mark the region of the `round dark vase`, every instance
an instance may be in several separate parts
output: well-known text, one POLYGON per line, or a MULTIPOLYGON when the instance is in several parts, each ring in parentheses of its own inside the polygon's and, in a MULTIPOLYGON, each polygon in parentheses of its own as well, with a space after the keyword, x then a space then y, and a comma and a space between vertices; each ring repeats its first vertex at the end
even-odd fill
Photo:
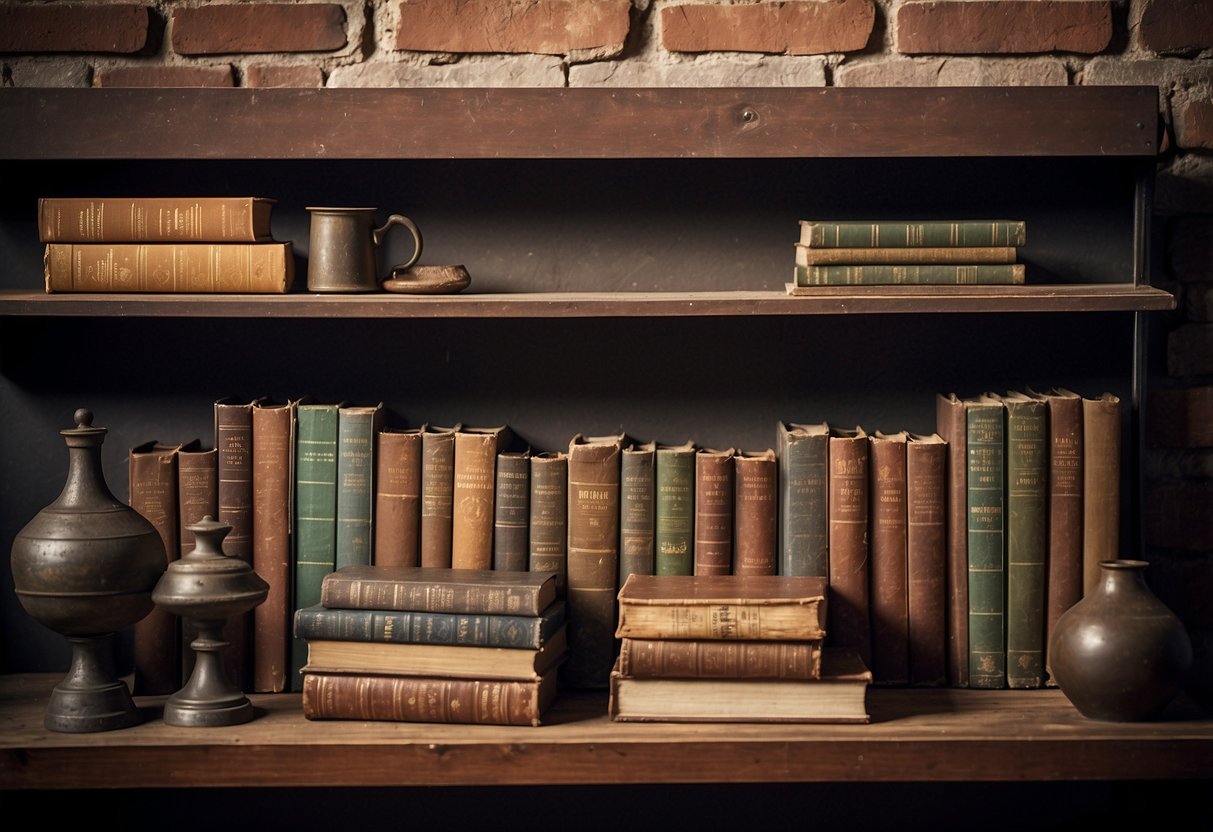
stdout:
POLYGON ((1093 720, 1125 722, 1147 720, 1155 716, 1183 689, 1193 656, 1190 640, 1182 622, 1150 590, 1143 575, 1149 563, 1141 560, 1102 560, 1098 582, 1058 620, 1049 644, 1050 670, 1058 686, 1082 715, 1093 720))
POLYGON ((53 689, 44 720, 48 730, 77 733, 110 730, 139 723, 140 717, 126 685, 116 674, 113 652, 114 633, 143 619, 153 608, 152 591, 166 567, 167 557, 159 533, 149 521, 113 496, 104 479, 100 451, 107 429, 92 426, 92 412, 82 409, 75 412, 76 427, 60 431, 68 447, 68 470, 61 496, 37 513, 14 538, 10 561, 16 595, 27 612, 45 626, 66 637, 72 646, 71 665, 65 678, 53 689))

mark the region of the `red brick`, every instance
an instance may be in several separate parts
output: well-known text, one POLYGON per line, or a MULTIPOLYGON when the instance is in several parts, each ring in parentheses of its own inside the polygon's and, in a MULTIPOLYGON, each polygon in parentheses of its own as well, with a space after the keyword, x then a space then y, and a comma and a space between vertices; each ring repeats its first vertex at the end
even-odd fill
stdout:
POLYGON ((1176 217, 1169 223, 1168 258, 1172 276, 1181 281, 1204 281, 1213 280, 1213 214, 1196 214, 1176 217))
POLYGON ((345 10, 341 5, 326 3, 279 4, 248 4, 242 3, 198 6, 173 10, 170 45, 177 54, 190 55, 304 52, 334 51, 343 48, 347 43, 345 10))
POLYGON ((1187 388, 1160 388, 1151 390, 1147 399, 1146 434, 1149 446, 1159 448, 1204 448, 1213 447, 1213 386, 1206 385, 1187 388))
MULTIPOLYGON (((1143 512, 1147 545, 1197 552, 1213 552, 1213 481, 1183 480, 1149 483, 1145 490, 1143 512)), ((1206 599, 1213 597, 1213 585, 1203 594, 1206 599)))
POLYGON ((1111 3, 1106 0, 928 0, 924 2, 907 2, 897 10, 896 49, 903 54, 990 54, 1062 52, 1097 53, 1108 47, 1112 33, 1111 3))
POLYGON ((737 5, 690 4, 666 7, 661 10, 661 35, 663 48, 675 52, 735 51, 801 55, 856 51, 865 48, 873 30, 876 9, 872 0, 830 0, 826 2, 777 2, 737 5))
POLYGON ((1180 149, 1213 150, 1213 102, 1207 99, 1197 100, 1190 99, 1181 104, 1174 117, 1176 128, 1176 140, 1180 149))
POLYGON ((264 64, 255 64, 246 68, 244 86, 259 88, 312 88, 323 87, 325 83, 323 71, 316 65, 299 66, 264 64))
POLYGON ((574 51, 622 46, 630 29, 630 0, 597 0, 593 3, 573 0, 414 0, 400 4, 395 46, 399 50, 475 53, 531 53, 561 55, 574 51))
POLYGON ((149 33, 150 7, 139 5, 63 4, 36 5, 20 3, 0 5, 0 53, 84 52, 128 54, 138 52, 147 45, 149 33))
POLYGON ((93 87, 231 87, 236 86, 231 66, 198 67, 190 66, 157 66, 131 66, 100 68, 94 73, 93 87))
POLYGON ((1138 47, 1160 53, 1197 51, 1203 49, 1213 47, 1213 4, 1207 0, 1136 0, 1131 5, 1130 29, 1135 32, 1135 42, 1138 47))

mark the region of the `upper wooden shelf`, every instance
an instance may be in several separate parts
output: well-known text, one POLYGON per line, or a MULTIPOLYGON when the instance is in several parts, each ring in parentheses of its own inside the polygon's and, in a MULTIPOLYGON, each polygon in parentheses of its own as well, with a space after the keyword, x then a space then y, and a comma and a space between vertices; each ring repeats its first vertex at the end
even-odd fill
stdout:
POLYGON ((664 317, 679 316, 726 317, 877 313, 1048 312, 1155 311, 1174 309, 1175 297, 1164 291, 1141 284, 1078 285, 987 287, 818 287, 812 295, 791 297, 784 292, 746 291, 635 293, 472 293, 444 296, 414 296, 380 293, 345 295, 289 294, 285 295, 171 294, 47 294, 43 292, 0 290, 0 316, 95 317, 310 318, 439 318, 664 317))
POLYGON ((986 691, 954 689, 868 690, 869 725, 843 725, 614 723, 607 717, 605 694, 562 694, 540 728, 348 721, 310 721, 302 717, 299 694, 253 695, 259 717, 244 726, 193 729, 168 726, 159 717, 164 697, 135 697, 146 722, 120 731, 78 735, 49 732, 42 726, 49 689, 63 677, 52 674, 0 675, 0 790, 255 786, 353 786, 833 782, 1016 781, 1213 779, 1213 721, 1185 696, 1173 702, 1158 721, 1110 724, 1082 718, 1058 690, 986 691))
POLYGON ((0 97, 0 158, 12 160, 146 159, 364 159, 893 157, 1022 156, 1155 156, 1158 148, 1158 90, 1152 86, 1099 87, 761 88, 650 88, 226 89, 6 89, 0 97))

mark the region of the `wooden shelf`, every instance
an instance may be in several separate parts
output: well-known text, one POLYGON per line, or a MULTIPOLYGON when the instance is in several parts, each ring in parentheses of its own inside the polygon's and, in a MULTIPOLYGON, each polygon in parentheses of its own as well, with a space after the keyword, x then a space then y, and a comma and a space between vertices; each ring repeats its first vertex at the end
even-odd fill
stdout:
POLYGON ((873 721, 867 725, 658 724, 618 723, 608 720, 604 694, 562 694, 548 716, 548 724, 534 728, 308 720, 301 715, 299 694, 252 695, 259 717, 245 726, 192 730, 165 725, 158 716, 164 697, 135 697, 147 721, 120 731, 79 735, 48 732, 42 726, 47 696, 61 674, 0 675, 0 790, 192 787, 279 787, 695 783, 908 782, 1213 779, 1213 720, 1187 698, 1176 699, 1157 722, 1103 723, 1082 718, 1058 690, 1012 691, 869 689, 868 706, 873 721))
POLYGON ((679 293, 571 293, 464 294, 444 296, 412 296, 387 294, 325 295, 294 293, 283 295, 170 295, 47 294, 40 292, 0 291, 0 316, 96 317, 340 318, 579 318, 705 316, 725 317, 881 313, 1063 312, 1156 311, 1174 309, 1174 296, 1150 286, 1125 284, 1092 285, 1018 286, 993 289, 965 287, 820 287, 810 296, 792 297, 781 291, 726 291, 679 293))

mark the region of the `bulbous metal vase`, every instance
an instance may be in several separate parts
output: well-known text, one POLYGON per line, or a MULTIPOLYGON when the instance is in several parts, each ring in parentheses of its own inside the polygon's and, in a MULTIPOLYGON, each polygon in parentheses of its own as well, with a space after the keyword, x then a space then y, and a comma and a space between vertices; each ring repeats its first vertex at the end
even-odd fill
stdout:
POLYGON ((65 486, 58 499, 40 511, 14 538, 10 561, 16 595, 27 612, 42 624, 66 637, 72 646, 71 665, 64 680, 54 688, 45 714, 46 729, 73 733, 96 732, 128 727, 141 721, 127 685, 116 675, 112 638, 117 631, 135 624, 153 610, 152 591, 166 567, 167 557, 159 534, 151 523, 111 493, 104 478, 100 451, 107 429, 92 426, 93 414, 85 408, 75 411, 75 427, 60 431, 68 448, 68 469, 65 486))

